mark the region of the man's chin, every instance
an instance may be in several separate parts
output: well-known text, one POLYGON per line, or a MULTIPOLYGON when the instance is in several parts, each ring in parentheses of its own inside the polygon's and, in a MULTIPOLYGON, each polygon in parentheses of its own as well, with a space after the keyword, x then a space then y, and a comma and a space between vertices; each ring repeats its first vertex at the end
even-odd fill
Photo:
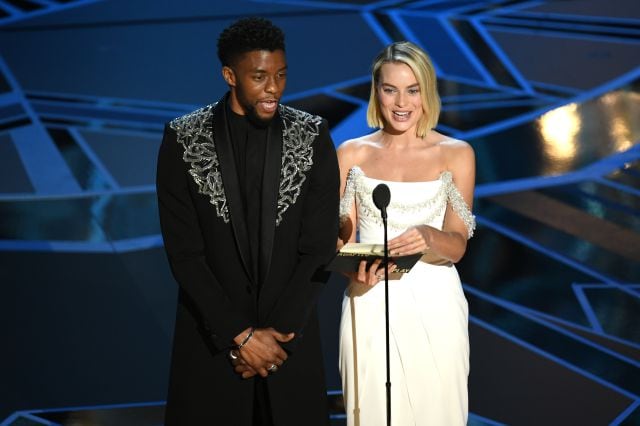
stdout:
POLYGON ((261 127, 267 127, 271 122, 275 116, 275 112, 270 115, 261 115, 257 114, 255 110, 253 110, 248 112, 247 117, 254 125, 261 127))

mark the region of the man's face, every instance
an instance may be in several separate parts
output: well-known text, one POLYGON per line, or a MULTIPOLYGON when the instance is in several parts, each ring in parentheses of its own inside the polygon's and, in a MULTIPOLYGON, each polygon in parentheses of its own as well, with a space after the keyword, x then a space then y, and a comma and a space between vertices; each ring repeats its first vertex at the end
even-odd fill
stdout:
POLYGON ((230 87, 230 101, 231 109, 237 114, 246 115, 253 121, 258 123, 267 124, 275 115, 279 101, 285 88, 287 67, 284 51, 280 50, 271 51, 265 50, 257 50, 246 53, 232 67, 223 67, 223 76, 230 87))

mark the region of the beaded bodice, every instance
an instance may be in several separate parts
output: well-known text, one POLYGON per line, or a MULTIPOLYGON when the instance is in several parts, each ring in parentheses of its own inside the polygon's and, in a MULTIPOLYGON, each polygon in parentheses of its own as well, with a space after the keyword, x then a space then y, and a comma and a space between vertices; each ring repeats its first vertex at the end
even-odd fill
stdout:
POLYGON ((340 203, 340 215, 342 220, 348 216, 354 202, 356 206, 359 234, 359 241, 367 243, 380 243, 384 237, 380 212, 374 204, 372 198, 373 189, 380 183, 384 183, 389 187, 391 194, 391 200, 387 209, 389 238, 396 236, 412 226, 426 224, 442 230, 447 204, 451 205, 454 211, 463 221, 467 227, 468 239, 472 237, 475 227, 475 218, 453 182, 451 172, 445 171, 436 180, 420 182, 403 182, 383 181, 367 177, 359 167, 355 166, 348 173, 345 190, 340 203))

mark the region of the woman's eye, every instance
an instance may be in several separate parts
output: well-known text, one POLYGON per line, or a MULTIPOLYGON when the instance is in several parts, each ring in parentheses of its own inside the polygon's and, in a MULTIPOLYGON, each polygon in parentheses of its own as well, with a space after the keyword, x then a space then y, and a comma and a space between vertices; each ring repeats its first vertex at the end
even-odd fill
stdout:
POLYGON ((419 93, 420 92, 419 89, 410 89, 409 92, 409 94, 414 95, 419 93))

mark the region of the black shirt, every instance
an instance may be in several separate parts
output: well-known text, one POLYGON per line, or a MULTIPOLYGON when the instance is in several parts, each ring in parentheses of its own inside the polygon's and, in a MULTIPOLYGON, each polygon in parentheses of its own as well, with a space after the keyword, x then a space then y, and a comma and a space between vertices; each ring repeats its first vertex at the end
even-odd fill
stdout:
POLYGON ((263 175, 269 126, 260 127, 253 123, 246 117, 236 114, 227 106, 227 112, 229 131, 233 148, 236 167, 240 187, 250 247, 251 263, 254 282, 258 283, 260 275, 259 266, 260 240, 260 225, 263 175))

